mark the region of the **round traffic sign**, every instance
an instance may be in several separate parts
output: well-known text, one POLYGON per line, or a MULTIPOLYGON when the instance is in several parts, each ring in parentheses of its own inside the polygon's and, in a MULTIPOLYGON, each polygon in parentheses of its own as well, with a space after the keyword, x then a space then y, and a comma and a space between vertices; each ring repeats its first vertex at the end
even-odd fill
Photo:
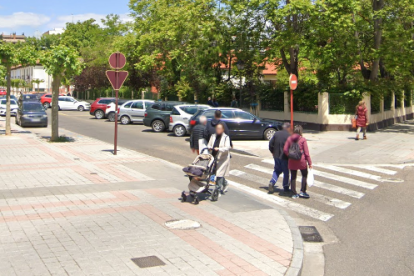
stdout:
POLYGON ((117 52, 112 54, 111 55, 109 58, 109 62, 110 66, 114 69, 121 69, 125 66, 126 62, 126 56, 119 52, 117 52))
POLYGON ((289 80, 290 89, 292 90, 296 90, 298 84, 298 80, 296 75, 295 74, 291 74, 289 80))

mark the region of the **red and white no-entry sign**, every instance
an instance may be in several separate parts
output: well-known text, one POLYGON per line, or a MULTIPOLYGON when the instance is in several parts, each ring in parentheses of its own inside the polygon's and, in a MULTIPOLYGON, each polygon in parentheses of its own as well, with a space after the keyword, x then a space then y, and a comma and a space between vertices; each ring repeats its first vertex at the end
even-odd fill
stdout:
POLYGON ((296 90, 298 84, 298 80, 296 75, 295 74, 291 74, 289 79, 290 89, 292 90, 296 90))

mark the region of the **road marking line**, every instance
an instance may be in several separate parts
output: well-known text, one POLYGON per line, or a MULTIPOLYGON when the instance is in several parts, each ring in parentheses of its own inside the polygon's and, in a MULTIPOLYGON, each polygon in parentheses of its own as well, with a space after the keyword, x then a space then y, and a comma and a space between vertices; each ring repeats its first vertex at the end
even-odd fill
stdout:
POLYGON ((402 180, 398 179, 389 179, 383 178, 380 176, 367 173, 349 169, 341 167, 329 165, 322 165, 324 166, 317 165, 318 167, 334 171, 334 172, 338 172, 355 176, 363 178, 365 178, 381 182, 403 182, 402 180))
POLYGON ((355 191, 345 188, 330 184, 318 181, 315 180, 314 185, 316 187, 334 192, 349 196, 355 198, 359 199, 363 197, 366 194, 359 192, 355 191))
POLYGON ((347 166, 359 168, 372 171, 377 172, 384 174, 390 175, 394 175, 398 172, 391 170, 387 169, 369 165, 368 166, 360 165, 345 165, 347 166))
POLYGON ((346 177, 340 176, 325 172, 320 171, 313 169, 314 174, 321 177, 337 181, 347 184, 356 186, 368 189, 374 189, 379 186, 374 184, 373 184, 357 180, 346 177))
MULTIPOLYGON (((360 192, 354 191, 349 189, 334 185, 325 183, 319 181, 315 181, 314 186, 320 188, 328 190, 346 195, 354 198, 358 198, 358 199, 362 198, 365 194, 360 192)), ((252 164, 250 164, 244 167, 270 174, 272 174, 273 170, 258 165, 252 164)), ((336 180, 336 179, 337 178, 333 179, 336 180)))
MULTIPOLYGON (((332 206, 341 209, 345 209, 351 205, 351 203, 343 201, 342 200, 323 195, 312 192, 311 197, 313 199, 318 202, 332 206)), ((240 178, 250 181, 264 185, 267 185, 268 180, 258 176, 241 171, 237 170, 232 170, 229 175, 233 175, 240 178)))
POLYGON ((260 198, 271 202, 290 210, 322 221, 327 221, 333 217, 334 215, 317 210, 303 205, 298 203, 286 200, 276 196, 270 195, 266 193, 250 187, 244 185, 233 181, 227 180, 231 185, 243 191, 256 196, 260 198))

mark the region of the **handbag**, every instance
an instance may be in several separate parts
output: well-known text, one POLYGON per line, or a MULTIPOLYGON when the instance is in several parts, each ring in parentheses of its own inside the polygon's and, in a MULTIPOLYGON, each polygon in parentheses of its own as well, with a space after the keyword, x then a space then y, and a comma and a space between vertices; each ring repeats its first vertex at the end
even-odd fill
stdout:
POLYGON ((352 128, 357 128, 357 116, 356 116, 351 120, 352 122, 352 128))
POLYGON ((308 172, 307 179, 307 183, 308 187, 312 187, 314 184, 314 176, 313 169, 309 169, 308 172))

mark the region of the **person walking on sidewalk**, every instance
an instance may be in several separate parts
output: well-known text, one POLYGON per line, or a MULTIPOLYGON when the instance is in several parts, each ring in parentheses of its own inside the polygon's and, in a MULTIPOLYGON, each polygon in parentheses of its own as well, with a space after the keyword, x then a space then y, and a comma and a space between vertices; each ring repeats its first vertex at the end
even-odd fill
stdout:
POLYGON ((307 186, 308 164, 310 169, 312 167, 312 163, 306 139, 302 136, 303 130, 302 126, 298 125, 294 127, 293 134, 287 140, 284 147, 284 154, 289 157, 288 166, 291 176, 291 190, 293 194, 292 198, 296 199, 296 198, 300 197, 305 198, 309 198, 309 196, 306 192, 307 186), (296 185, 297 171, 300 170, 302 175, 301 191, 298 196, 296 189, 296 185))
POLYGON ((285 144, 291 133, 290 131, 291 127, 289 123, 285 123, 283 126, 283 130, 276 132, 272 138, 269 143, 269 149, 273 156, 274 160, 274 169, 273 173, 272 178, 269 183, 269 194, 274 193, 274 187, 281 173, 283 173, 283 188, 285 192, 289 192, 289 180, 288 157, 284 152, 284 148, 285 144))
POLYGON ((219 188, 223 194, 227 191, 228 184, 224 177, 229 176, 230 166, 230 158, 231 160, 230 151, 230 138, 225 132, 225 128, 223 123, 218 123, 216 126, 216 133, 212 135, 210 139, 208 144, 208 148, 212 150, 212 154, 217 161, 216 166, 216 182, 219 188))
POLYGON ((367 138, 366 134, 366 130, 368 123, 367 108, 365 102, 366 101, 360 101, 358 105, 356 107, 356 121, 357 125, 356 140, 359 140, 359 134, 362 128, 363 132, 363 139, 366 140, 367 138))
POLYGON ((190 138, 190 149, 191 147, 193 153, 197 152, 197 154, 200 154, 200 150, 201 150, 207 147, 206 144, 207 144, 205 139, 204 138, 204 133, 206 130, 207 118, 204 116, 200 116, 200 123, 195 126, 192 131, 190 138))

